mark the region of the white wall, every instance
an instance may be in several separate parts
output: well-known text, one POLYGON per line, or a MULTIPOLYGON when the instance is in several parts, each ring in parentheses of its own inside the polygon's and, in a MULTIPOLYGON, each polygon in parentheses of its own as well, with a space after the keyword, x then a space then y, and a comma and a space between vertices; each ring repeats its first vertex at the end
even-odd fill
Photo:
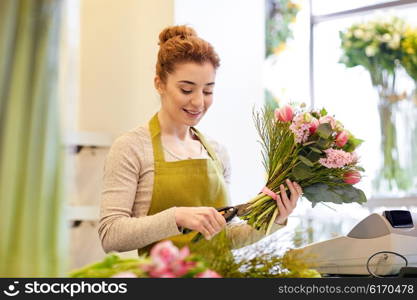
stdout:
POLYGON ((252 108, 255 103, 263 103, 263 94, 262 71, 264 59, 264 1, 244 0, 175 0, 175 24, 187 24, 193 26, 201 37, 213 44, 221 59, 221 66, 218 71, 213 105, 203 120, 198 126, 203 132, 224 144, 227 148, 232 161, 232 183, 231 187, 232 203, 238 203, 245 202, 256 195, 265 183, 265 174, 262 167, 260 148, 257 142, 257 136, 252 118, 252 108))
POLYGON ((81 42, 80 46, 81 64, 80 76, 81 80, 80 95, 80 101, 78 107, 78 130, 104 132, 114 136, 119 134, 147 121, 150 115, 159 108, 160 101, 153 87, 153 81, 158 44, 158 34, 165 27, 173 24, 173 0, 125 0, 121 1, 109 0, 81 0, 81 42))

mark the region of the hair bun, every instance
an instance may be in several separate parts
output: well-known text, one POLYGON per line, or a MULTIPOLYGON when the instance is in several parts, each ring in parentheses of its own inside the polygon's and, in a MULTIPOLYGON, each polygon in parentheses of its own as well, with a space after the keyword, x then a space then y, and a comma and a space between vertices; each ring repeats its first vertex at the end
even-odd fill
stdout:
POLYGON ((188 36, 197 36, 196 32, 193 28, 183 25, 179 26, 171 26, 164 29, 159 35, 159 45, 162 45, 170 39, 177 36, 181 36, 183 39, 188 36))

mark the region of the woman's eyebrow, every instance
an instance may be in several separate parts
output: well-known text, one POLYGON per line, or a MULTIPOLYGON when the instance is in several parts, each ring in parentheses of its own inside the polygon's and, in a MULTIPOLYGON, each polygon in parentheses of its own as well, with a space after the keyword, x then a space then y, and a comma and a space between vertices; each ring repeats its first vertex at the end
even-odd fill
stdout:
MULTIPOLYGON (((178 83, 184 83, 194 85, 195 85, 197 84, 191 81, 185 80, 180 80, 182 81, 178 81, 178 83)), ((204 85, 209 86, 216 84, 215 83, 215 82, 210 82, 204 85)))

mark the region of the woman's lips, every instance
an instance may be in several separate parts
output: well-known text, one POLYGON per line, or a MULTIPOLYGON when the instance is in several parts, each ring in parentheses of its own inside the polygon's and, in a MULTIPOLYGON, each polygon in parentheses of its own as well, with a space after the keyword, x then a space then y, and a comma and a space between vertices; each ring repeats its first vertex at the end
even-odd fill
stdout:
POLYGON ((184 109, 183 110, 187 115, 187 116, 191 118, 196 119, 200 117, 202 113, 202 111, 195 111, 184 109))

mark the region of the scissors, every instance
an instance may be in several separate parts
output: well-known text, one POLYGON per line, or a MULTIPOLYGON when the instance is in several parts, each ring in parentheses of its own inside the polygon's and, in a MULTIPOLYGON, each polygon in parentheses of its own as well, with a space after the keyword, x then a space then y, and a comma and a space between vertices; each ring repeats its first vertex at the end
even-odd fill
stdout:
MULTIPOLYGON (((235 216, 242 216, 246 214, 247 213, 247 209, 249 205, 247 202, 246 204, 242 204, 234 206, 229 206, 221 207, 216 209, 225 219, 227 223, 231 221, 235 216)), ((192 232, 193 230, 185 228, 184 230, 183 228, 183 233, 186 234, 192 232)), ((193 239, 194 242, 198 241, 202 236, 198 235, 193 239), (200 238, 196 239, 197 237, 201 237, 200 238)))

